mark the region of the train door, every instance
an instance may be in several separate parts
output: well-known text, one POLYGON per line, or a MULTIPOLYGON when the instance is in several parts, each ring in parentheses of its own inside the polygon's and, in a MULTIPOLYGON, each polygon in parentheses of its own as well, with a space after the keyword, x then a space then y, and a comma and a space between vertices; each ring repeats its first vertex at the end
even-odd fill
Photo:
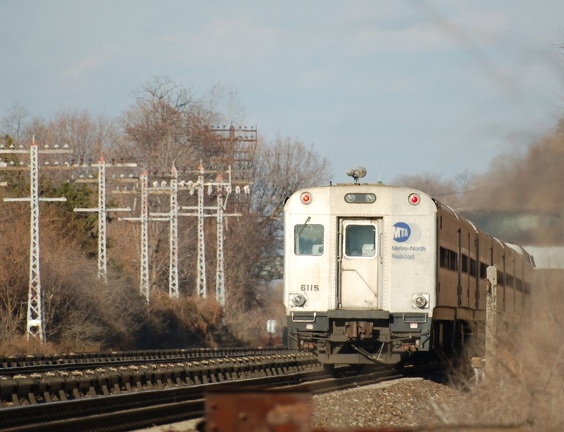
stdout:
POLYGON ((380 248, 378 244, 381 220, 375 219, 342 219, 339 224, 340 230, 338 264, 338 308, 359 308, 374 309, 378 308, 378 257, 380 248))

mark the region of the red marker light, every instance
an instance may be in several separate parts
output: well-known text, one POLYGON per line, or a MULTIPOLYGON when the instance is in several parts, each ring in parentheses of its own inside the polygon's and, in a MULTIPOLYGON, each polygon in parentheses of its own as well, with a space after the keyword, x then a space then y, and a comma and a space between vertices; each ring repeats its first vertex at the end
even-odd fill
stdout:
POLYGON ((408 200, 409 204, 415 206, 420 204, 421 200, 421 198, 419 194, 417 193, 413 193, 408 196, 408 200))
POLYGON ((300 197, 302 204, 308 205, 311 203, 312 199, 312 194, 308 192, 303 192, 300 197))

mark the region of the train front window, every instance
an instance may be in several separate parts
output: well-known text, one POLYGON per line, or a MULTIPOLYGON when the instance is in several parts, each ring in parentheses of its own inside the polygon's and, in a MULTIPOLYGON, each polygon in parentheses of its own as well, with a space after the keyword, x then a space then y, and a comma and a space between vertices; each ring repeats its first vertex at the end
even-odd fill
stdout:
POLYGON ((376 248, 375 240, 376 242, 375 225, 351 225, 346 225, 345 236, 345 255, 352 257, 374 257, 376 248))
POLYGON ((294 227, 294 251, 296 255, 322 256, 324 249, 324 229, 323 225, 315 224, 301 224, 294 227))

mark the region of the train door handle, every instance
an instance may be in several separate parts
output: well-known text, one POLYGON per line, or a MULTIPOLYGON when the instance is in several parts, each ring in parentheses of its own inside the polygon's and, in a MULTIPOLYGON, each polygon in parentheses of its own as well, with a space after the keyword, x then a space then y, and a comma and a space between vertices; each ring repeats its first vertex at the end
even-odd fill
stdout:
POLYGON ((295 319, 294 316, 294 312, 291 313, 292 322, 301 323, 311 323, 315 322, 316 318, 316 312, 313 312, 313 318, 311 319, 295 319))

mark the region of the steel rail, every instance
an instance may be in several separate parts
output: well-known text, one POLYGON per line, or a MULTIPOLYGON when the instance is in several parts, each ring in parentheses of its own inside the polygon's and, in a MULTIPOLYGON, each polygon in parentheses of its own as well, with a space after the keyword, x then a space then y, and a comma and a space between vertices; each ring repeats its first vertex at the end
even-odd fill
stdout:
POLYGON ((243 348, 203 349, 153 350, 98 353, 72 353, 57 355, 34 355, 0 356, 0 376, 9 376, 48 372, 60 370, 79 370, 126 365, 141 364, 152 362, 176 362, 197 361, 240 356, 279 354, 289 354, 297 351, 279 347, 267 347, 263 348, 243 348))
POLYGON ((343 376, 335 376, 320 367, 298 372, 290 372, 275 376, 265 376, 226 382, 217 382, 191 386, 151 390, 94 398, 89 398, 59 403, 40 404, 0 410, 0 430, 7 432, 25 432, 55 430, 59 432, 80 430, 85 432, 102 431, 127 431, 162 424, 167 424, 202 417, 205 405, 204 398, 206 393, 222 391, 241 391, 245 389, 253 389, 259 391, 297 391, 315 394, 371 384, 382 381, 429 372, 429 367, 422 369, 402 369, 398 370, 382 369, 351 376, 350 370, 344 369, 343 376))

